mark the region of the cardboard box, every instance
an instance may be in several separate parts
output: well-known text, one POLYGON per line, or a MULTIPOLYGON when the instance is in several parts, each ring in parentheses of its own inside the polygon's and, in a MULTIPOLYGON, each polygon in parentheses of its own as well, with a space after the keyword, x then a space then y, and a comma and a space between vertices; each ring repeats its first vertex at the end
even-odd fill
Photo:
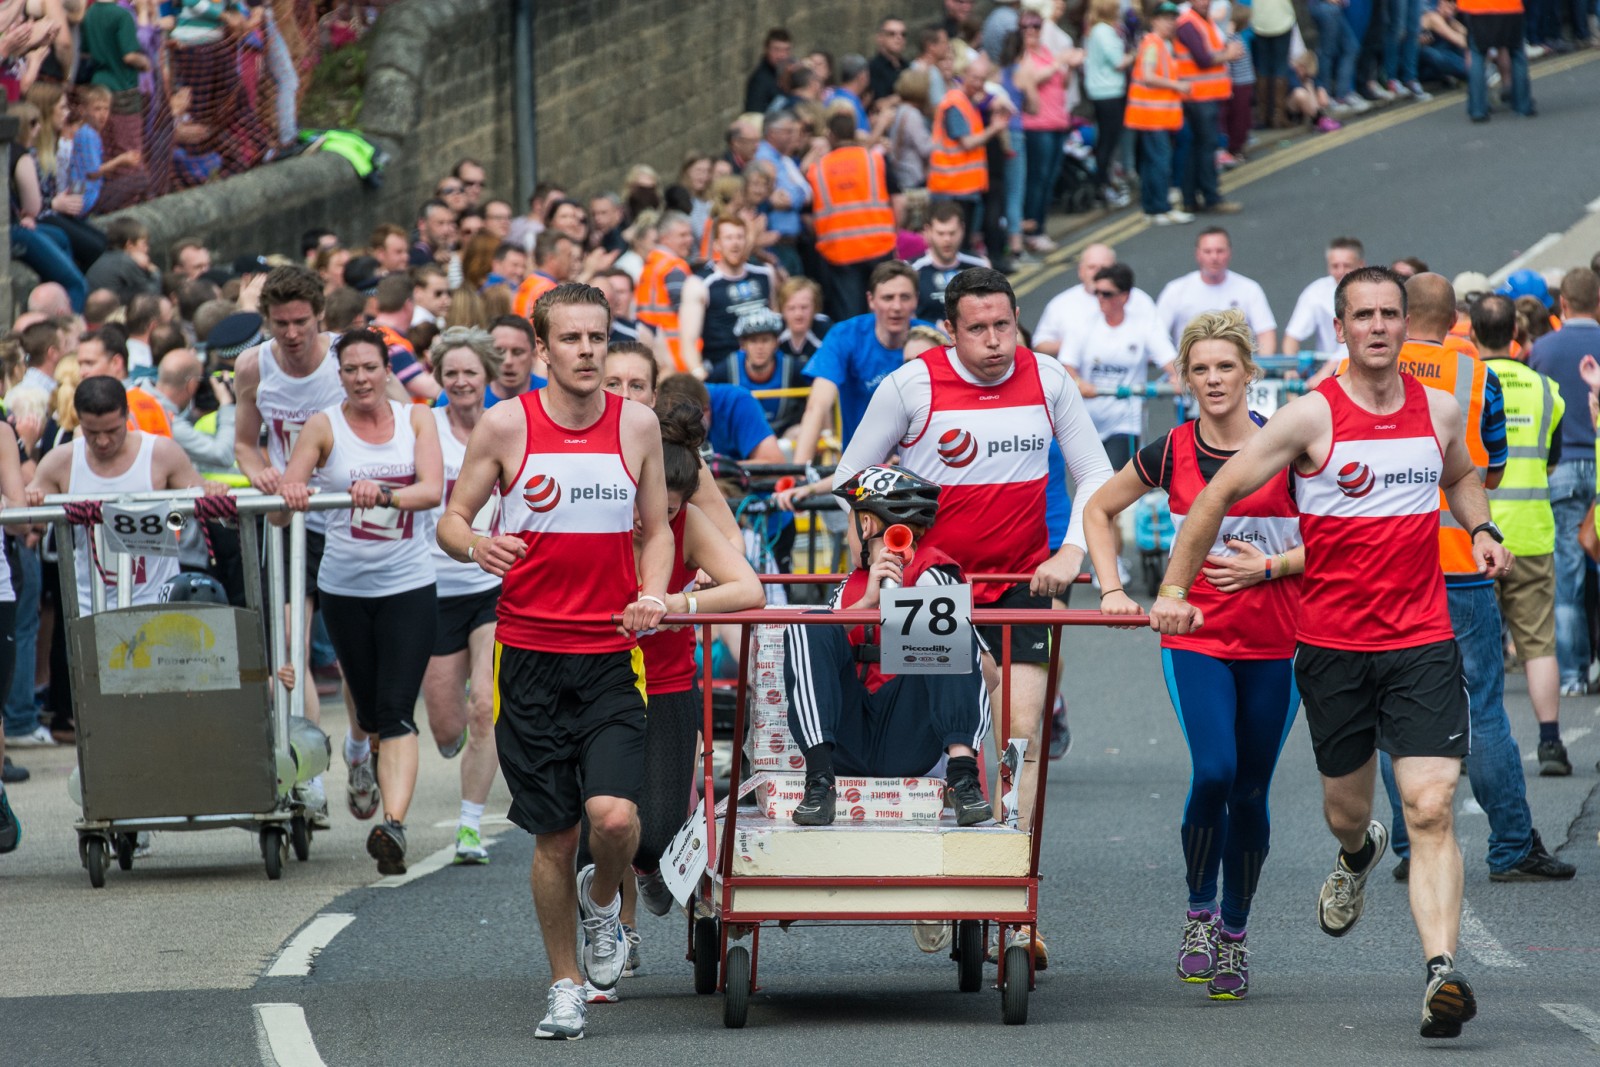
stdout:
MULTIPOLYGON (((838 798, 836 820, 845 823, 879 822, 902 823, 937 823, 943 808, 943 781, 932 778, 838 778, 836 784, 838 798)), ((756 795, 767 818, 789 820, 804 794, 804 775, 774 775, 756 795)))
POLYGON ((752 726, 746 751, 752 767, 757 770, 783 771, 787 772, 804 771, 805 763, 803 754, 791 738, 786 723, 776 725, 752 726))

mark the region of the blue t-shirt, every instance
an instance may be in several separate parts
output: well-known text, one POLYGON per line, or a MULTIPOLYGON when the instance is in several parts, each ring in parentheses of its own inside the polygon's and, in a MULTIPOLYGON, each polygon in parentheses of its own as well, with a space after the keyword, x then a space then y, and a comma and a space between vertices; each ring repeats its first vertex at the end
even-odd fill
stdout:
POLYGON ((1600 359, 1600 330, 1593 319, 1575 317, 1566 320, 1560 330, 1541 337, 1534 342, 1528 360, 1529 367, 1555 380, 1569 416, 1563 418, 1561 429, 1561 463, 1594 459, 1596 432, 1587 416, 1573 417, 1573 413, 1587 413, 1589 390, 1578 369, 1582 357, 1587 354, 1600 359))
MULTIPOLYGON (((871 395, 881 381, 903 363, 903 349, 888 349, 876 338, 876 317, 869 312, 834 324, 827 333, 820 348, 801 372, 808 378, 829 380, 838 386, 842 419, 843 443, 847 445, 864 416, 871 395)), ((932 325, 921 320, 913 318, 910 326, 932 325)))
POLYGON ((760 402, 755 399, 747 389, 734 385, 707 383, 711 404, 711 423, 709 431, 709 441, 714 452, 742 460, 749 459, 757 447, 772 434, 760 402))
POLYGON ((1049 546, 1052 554, 1059 550, 1069 528, 1072 510, 1072 503, 1067 487, 1064 457, 1057 442, 1052 439, 1048 452, 1048 471, 1046 509, 1046 519, 1049 538, 1049 546))
MULTIPOLYGON (((493 383, 489 384, 484 393, 484 405, 486 409, 493 406, 504 398, 499 397, 494 391, 493 383)), ((529 392, 545 388, 548 383, 546 379, 539 376, 530 374, 529 392)), ((434 405, 436 407, 443 407, 448 405, 448 395, 442 390, 434 405)))
MULTIPOLYGON (((1480 433, 1485 447, 1489 468, 1503 467, 1508 462, 1509 452, 1505 416, 1503 389, 1497 375, 1490 368, 1486 375, 1484 402, 1480 419, 1480 433)), ((1493 580, 1480 576, 1453 576, 1446 574, 1446 583, 1449 588, 1463 589, 1495 585, 1493 580)))

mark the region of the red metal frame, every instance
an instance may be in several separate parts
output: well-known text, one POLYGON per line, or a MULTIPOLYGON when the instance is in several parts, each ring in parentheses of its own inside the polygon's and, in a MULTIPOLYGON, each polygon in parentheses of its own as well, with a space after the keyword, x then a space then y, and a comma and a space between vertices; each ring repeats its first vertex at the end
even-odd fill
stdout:
MULTIPOLYGON (((950 876, 862 877, 734 875, 732 842, 737 828, 739 790, 743 781, 743 742, 733 745, 725 834, 717 838, 713 762, 712 656, 702 656, 703 707, 702 794, 705 801, 707 842, 719 842, 714 871, 703 876, 700 891, 720 920, 718 989, 724 992, 731 927, 750 928, 751 989, 759 988, 756 981, 762 923, 800 921, 834 926, 857 920, 883 926, 923 919, 981 919, 986 945, 990 922, 999 927, 999 984, 1004 985, 1007 930, 1037 926, 1041 851, 1047 777, 1041 764, 1031 811, 1029 873, 1025 876, 950 876), (1027 888, 1028 905, 1024 910, 995 913, 864 912, 860 913, 735 911, 732 894, 736 887, 850 887, 879 886, 1027 888)), ((974 625, 1001 625, 1001 703, 994 738, 1009 737, 1013 625, 1047 625, 1050 629, 1050 655, 1038 758, 1050 745, 1051 714, 1059 674, 1062 628, 1069 626, 1147 626, 1147 616, 1106 616, 1096 610, 976 609, 972 612, 974 625)), ((837 611, 822 613, 810 608, 778 608, 713 615, 667 615, 661 624, 701 626, 703 647, 710 648, 714 625, 740 625, 739 676, 735 681, 734 737, 741 740, 745 734, 751 625, 851 625, 879 623, 876 611, 837 611)), ((762 575, 768 584, 822 584, 841 580, 838 575, 762 575)), ((973 581, 1017 583, 1032 579, 1024 574, 975 575, 973 581)), ((692 950, 695 915, 690 909, 689 942, 692 950)), ((1002 767, 1001 795, 1009 786, 1009 775, 1002 767)), ((1031 952, 1029 987, 1035 985, 1031 952)))

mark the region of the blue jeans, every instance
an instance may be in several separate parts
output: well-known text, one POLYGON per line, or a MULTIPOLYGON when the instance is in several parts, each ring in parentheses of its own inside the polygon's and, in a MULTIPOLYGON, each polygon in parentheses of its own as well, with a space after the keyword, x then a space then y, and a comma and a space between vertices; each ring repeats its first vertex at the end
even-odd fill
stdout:
POLYGON ((1317 83, 1337 99, 1342 99, 1354 93, 1354 78, 1360 43, 1346 17, 1342 6, 1325 0, 1313 0, 1310 6, 1310 13, 1318 28, 1319 40, 1317 51, 1318 66, 1317 83))
POLYGON ((1188 135, 1178 150, 1176 167, 1184 208, 1190 211, 1214 205, 1221 200, 1216 163, 1219 131, 1220 107, 1216 101, 1186 102, 1182 105, 1185 131, 1188 135))
POLYGON ((1422 0, 1392 0, 1389 42, 1385 74, 1388 80, 1409 83, 1418 80, 1419 38, 1422 0))
POLYGON ((1143 212, 1148 215, 1165 214, 1170 208, 1168 195, 1172 174, 1172 140, 1169 131, 1139 131, 1139 171, 1141 204, 1143 212))
MULTIPOLYGON (((1027 138, 1013 136, 1011 143, 1013 154, 1006 163, 1006 202, 1005 217, 1007 234, 1014 237, 1022 233, 1024 214, 1024 203, 1029 155, 1027 138)), ((990 250, 991 257, 997 254, 998 250, 990 250)))
POLYGON ((1055 187, 1063 162, 1063 148, 1067 134, 1066 130, 1027 130, 1024 137, 1027 157, 1023 218, 1035 222, 1037 234, 1044 234, 1046 216, 1054 198, 1055 187))
POLYGON ((1258 80, 1278 78, 1287 78, 1289 74, 1289 55, 1292 33, 1286 33, 1276 36, 1253 35, 1253 60, 1258 80))
POLYGON ((37 548, 26 548, 19 543, 15 547, 18 565, 15 573, 16 611, 14 642, 16 668, 13 673, 9 692, 4 697, 4 734, 9 737, 19 737, 34 732, 40 724, 35 702, 35 662, 39 624, 41 585, 41 564, 37 548))
POLYGON ((1555 548, 1557 652, 1562 685, 1577 683, 1587 679, 1590 658, 1588 628, 1584 600, 1586 557, 1578 542, 1577 533, 1590 505, 1595 500, 1596 466, 1592 458, 1560 462, 1549 477, 1550 494, 1557 532, 1555 548))
MULTIPOLYGON (((1474 797, 1486 813, 1490 827, 1487 861, 1491 872, 1510 870, 1526 858, 1532 846, 1532 823, 1520 750, 1511 733, 1503 700, 1504 676, 1500 613, 1492 585, 1448 590, 1449 612, 1462 658, 1470 710, 1470 750, 1465 762, 1474 797)), ((1409 855, 1409 844, 1391 760, 1387 754, 1381 756, 1381 771, 1393 814, 1391 841, 1397 857, 1409 855)))
POLYGON ((1452 78, 1458 81, 1465 81, 1468 75, 1464 57, 1459 51, 1435 44, 1420 46, 1418 69, 1420 78, 1431 80, 1441 80, 1452 78))
MULTIPOLYGON (((1477 118, 1488 117, 1490 104, 1487 85, 1487 58, 1478 38, 1469 31, 1468 100, 1469 117, 1477 118)), ((1516 113, 1525 115, 1532 112, 1533 106, 1525 46, 1519 40, 1516 47, 1510 50, 1512 108, 1516 113)), ((1476 16, 1492 18, 1521 16, 1476 16)))
POLYGON ((72 259, 70 242, 65 232, 49 226, 38 226, 33 230, 14 223, 11 227, 11 240, 14 257, 30 266, 43 280, 59 283, 66 289, 72 309, 76 312, 82 312, 87 293, 87 283, 72 259))

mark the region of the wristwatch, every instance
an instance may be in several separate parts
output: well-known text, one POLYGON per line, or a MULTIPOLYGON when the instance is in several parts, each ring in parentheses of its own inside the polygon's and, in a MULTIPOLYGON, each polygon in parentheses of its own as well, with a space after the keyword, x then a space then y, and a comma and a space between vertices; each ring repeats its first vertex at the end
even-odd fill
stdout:
POLYGON ((1504 544, 1504 537, 1502 532, 1498 526, 1492 521, 1487 521, 1475 527, 1471 532, 1471 535, 1474 539, 1480 533, 1486 533, 1498 543, 1504 544))

